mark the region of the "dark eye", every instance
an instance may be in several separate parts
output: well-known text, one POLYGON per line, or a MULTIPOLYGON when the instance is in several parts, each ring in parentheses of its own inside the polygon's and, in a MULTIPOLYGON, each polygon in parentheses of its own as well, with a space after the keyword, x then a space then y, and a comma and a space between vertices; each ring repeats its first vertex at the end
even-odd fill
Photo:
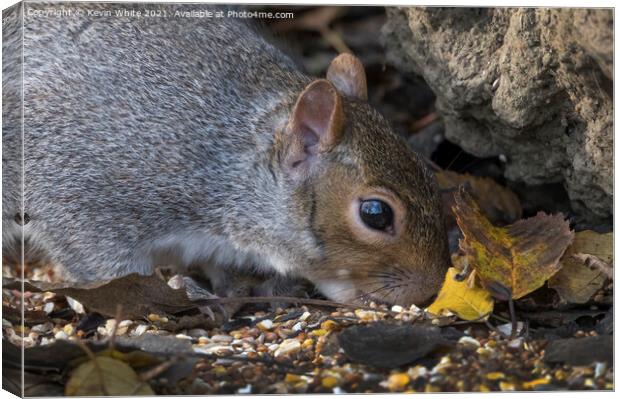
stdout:
POLYGON ((372 199, 368 200, 362 201, 360 207, 360 216, 363 222, 369 227, 376 230, 386 231, 392 227, 393 223, 393 212, 389 205, 380 200, 372 199))

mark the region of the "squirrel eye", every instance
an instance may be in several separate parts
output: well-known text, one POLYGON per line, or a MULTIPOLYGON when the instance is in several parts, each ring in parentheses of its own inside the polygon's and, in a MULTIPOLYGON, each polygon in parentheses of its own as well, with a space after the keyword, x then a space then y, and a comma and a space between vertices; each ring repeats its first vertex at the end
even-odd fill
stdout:
POLYGON ((387 231, 393 226, 393 212, 391 207, 381 200, 372 199, 370 200, 366 200, 361 202, 359 214, 362 220, 367 226, 376 230, 387 231))

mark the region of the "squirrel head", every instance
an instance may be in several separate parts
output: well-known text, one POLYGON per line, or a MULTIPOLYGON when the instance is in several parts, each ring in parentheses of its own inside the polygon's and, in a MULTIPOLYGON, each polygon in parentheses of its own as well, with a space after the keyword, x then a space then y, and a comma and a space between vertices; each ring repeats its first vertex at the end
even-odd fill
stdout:
POLYGON ((279 135, 278 163, 285 179, 294 187, 291 208, 300 224, 310 226, 319 255, 309 259, 300 274, 315 284, 322 293, 334 300, 351 303, 367 303, 371 301, 403 305, 422 304, 430 299, 439 289, 449 262, 448 246, 442 218, 439 195, 434 176, 403 139, 393 133, 387 121, 367 103, 366 76, 361 62, 351 54, 341 54, 330 65, 326 79, 318 79, 310 83, 299 95, 292 109, 286 126, 279 135))

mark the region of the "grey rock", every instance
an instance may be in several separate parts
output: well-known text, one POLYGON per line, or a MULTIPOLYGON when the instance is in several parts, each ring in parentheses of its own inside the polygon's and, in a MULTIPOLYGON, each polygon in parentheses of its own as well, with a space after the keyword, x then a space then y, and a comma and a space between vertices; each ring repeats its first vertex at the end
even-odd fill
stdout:
POLYGON ((387 8, 388 20, 382 31, 389 61, 402 70, 421 75, 437 95, 436 106, 444 121, 446 138, 458 144, 466 151, 480 157, 504 155, 506 160, 504 174, 507 179, 531 185, 562 183, 570 198, 572 210, 582 219, 590 223, 608 222, 612 214, 613 168, 613 83, 612 68, 613 46, 613 10, 607 9, 446 8, 387 8))

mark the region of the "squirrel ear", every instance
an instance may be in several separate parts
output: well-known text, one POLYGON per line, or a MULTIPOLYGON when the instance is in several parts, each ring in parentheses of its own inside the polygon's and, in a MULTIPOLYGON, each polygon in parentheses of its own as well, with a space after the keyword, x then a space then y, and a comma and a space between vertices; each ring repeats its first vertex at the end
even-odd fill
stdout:
POLYGON ((367 87, 365 71, 363 65, 359 59, 353 55, 348 53, 342 53, 335 58, 331 63, 328 69, 326 76, 342 94, 353 99, 367 101, 367 87))
POLYGON ((324 79, 312 81, 300 94, 295 105, 287 127, 287 132, 290 139, 286 150, 285 161, 288 168, 295 169, 307 169, 318 153, 328 151, 337 144, 343 131, 344 115, 341 98, 336 89, 330 82, 324 79))

